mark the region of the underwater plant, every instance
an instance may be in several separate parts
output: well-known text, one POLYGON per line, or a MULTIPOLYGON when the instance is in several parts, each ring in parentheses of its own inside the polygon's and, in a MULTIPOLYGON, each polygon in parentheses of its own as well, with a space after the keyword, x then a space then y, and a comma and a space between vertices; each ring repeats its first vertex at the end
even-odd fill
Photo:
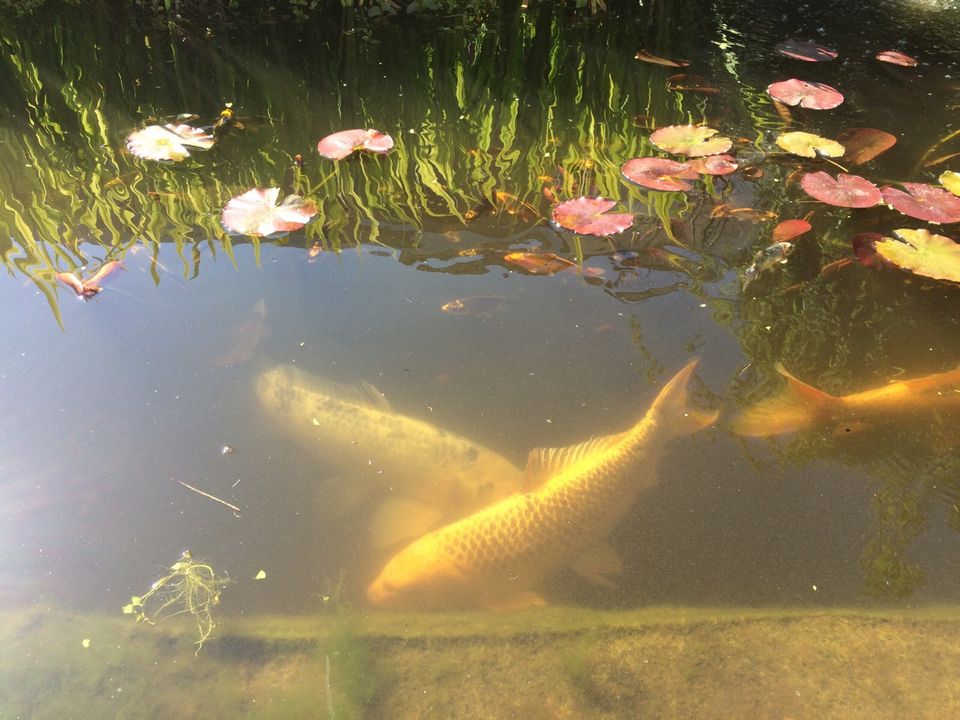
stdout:
POLYGON ((149 591, 142 596, 132 596, 130 602, 122 608, 122 613, 136 615, 136 621, 154 625, 169 617, 188 613, 195 619, 199 636, 196 642, 198 653, 217 625, 212 616, 212 609, 219 604, 221 591, 230 579, 217 575, 210 565, 194 560, 190 551, 186 550, 170 568, 170 572, 153 583, 149 591))

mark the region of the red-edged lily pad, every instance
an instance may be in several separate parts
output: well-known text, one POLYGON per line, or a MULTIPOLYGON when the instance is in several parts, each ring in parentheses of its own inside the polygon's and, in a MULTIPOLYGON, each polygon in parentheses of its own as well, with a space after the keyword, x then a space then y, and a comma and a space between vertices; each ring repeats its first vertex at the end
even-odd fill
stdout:
POLYGON ((844 99, 843 95, 833 87, 822 83, 808 82, 794 78, 769 85, 767 91, 772 98, 791 106, 799 105, 804 108, 822 110, 830 109, 836 107, 842 103, 844 99))
POLYGON ((772 230, 772 240, 775 242, 784 242, 800 236, 810 231, 812 227, 808 221, 801 219, 789 219, 781 222, 772 230))
POLYGON ((801 185, 805 192, 818 200, 835 206, 857 208, 864 208, 874 206, 881 202, 882 197, 881 192, 877 186, 860 176, 841 173, 835 179, 826 172, 806 173, 801 180, 801 185))
POLYGON ((621 170, 623 177, 629 181, 650 189, 669 191, 689 191, 693 186, 685 180, 694 180, 699 178, 698 171, 692 168, 690 164, 673 161, 668 159, 652 157, 633 158, 622 165, 621 170))
POLYGON ((129 152, 138 157, 151 160, 174 162, 189 158, 188 146, 206 150, 213 146, 215 138, 202 129, 183 124, 168 124, 163 126, 152 125, 130 133, 126 140, 126 146, 129 152))
POLYGON ((294 231, 304 226, 317 212, 316 206, 311 202, 296 195, 289 195, 278 205, 279 188, 255 188, 230 200, 222 211, 221 222, 229 231, 239 234, 255 236, 268 236, 278 233, 294 231))
POLYGON ((718 154, 727 152, 733 144, 729 138, 717 136, 718 131, 712 128, 695 125, 673 125, 660 128, 651 134, 650 141, 658 148, 667 152, 695 157, 718 154))
POLYGON ((553 208, 552 215, 554 222, 561 227, 582 234, 600 236, 612 235, 623 231, 632 226, 634 221, 634 215, 627 213, 608 213, 617 204, 615 200, 606 199, 601 197, 594 198, 580 197, 560 204, 553 208))
POLYGON ((888 150, 896 144, 898 138, 887 132, 872 128, 850 128, 840 133, 836 140, 846 149, 843 157, 846 162, 852 165, 858 165, 869 161, 888 150))
POLYGON ((775 46, 775 50, 781 54, 794 59, 810 62, 816 62, 827 61, 835 59, 838 55, 837 51, 827 47, 811 41, 793 40, 792 39, 780 43, 775 46))
POLYGON ((880 52, 875 56, 877 60, 888 63, 894 64, 905 67, 914 67, 918 65, 917 60, 903 53, 896 51, 888 50, 880 52))
POLYGON ((882 189, 882 198, 884 202, 903 214, 932 223, 949 223, 960 222, 960 198, 941 188, 926 184, 918 183, 901 183, 907 192, 888 186, 882 189))
POLYGON ((691 63, 685 60, 673 60, 654 55, 644 50, 640 50, 635 54, 635 59, 649 63, 663 66, 680 68, 689 66, 691 63))
POLYGON ((726 154, 720 154, 690 159, 687 164, 698 173, 708 175, 713 175, 717 176, 729 174, 737 170, 739 166, 735 159, 731 156, 726 154))
POLYGON ((875 243, 876 253, 887 262, 915 274, 935 279, 960 283, 960 244, 947 237, 931 233, 925 229, 899 229, 894 231, 898 239, 885 237, 875 243))
POLYGON ((377 154, 384 154, 394 147, 394 142, 391 136, 375 129, 353 129, 336 132, 323 138, 319 141, 317 148, 320 155, 327 158, 337 160, 344 159, 357 150, 363 150, 377 154))

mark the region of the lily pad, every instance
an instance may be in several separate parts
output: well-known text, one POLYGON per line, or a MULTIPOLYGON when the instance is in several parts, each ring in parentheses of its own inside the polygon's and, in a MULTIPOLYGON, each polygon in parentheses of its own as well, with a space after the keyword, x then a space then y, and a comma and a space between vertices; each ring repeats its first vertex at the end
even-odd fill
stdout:
POLYGON ((949 191, 955 195, 960 196, 960 173, 949 171, 945 171, 938 178, 941 184, 949 191))
POLYGON ((650 141, 658 148, 667 152, 695 157, 726 153, 730 148, 733 142, 728 138, 717 135, 718 131, 712 128, 695 125, 674 125, 661 128, 651 134, 650 141))
POLYGON ((394 142, 391 136, 374 129, 353 129, 336 132, 323 138, 319 142, 317 148, 319 154, 324 157, 336 160, 344 159, 357 150, 363 150, 377 154, 384 154, 394 147, 394 142))
POLYGON ((268 236, 278 233, 294 231, 304 226, 317 212, 316 206, 311 202, 297 195, 289 195, 278 205, 279 188, 255 188, 230 200, 222 211, 221 222, 229 231, 239 234, 255 236, 268 236))
POLYGON ((831 109, 840 105, 844 99, 843 95, 833 87, 822 83, 803 81, 795 78, 768 85, 767 92, 772 98, 791 106, 799 105, 804 108, 822 110, 831 109))
POLYGON ((881 192, 877 186, 860 176, 841 173, 835 179, 826 172, 806 173, 801 180, 801 185, 805 192, 818 200, 834 206, 857 208, 864 208, 874 206, 881 202, 882 197, 881 192))
POLYGON ((795 131, 781 134, 776 138, 776 144, 784 150, 788 152, 802 157, 815 158, 819 155, 825 157, 838 157, 843 156, 846 150, 844 146, 838 142, 807 132, 795 131))
POLYGON ((163 126, 152 125, 130 133, 126 140, 126 146, 129 152, 138 157, 151 160, 177 162, 190 156, 187 146, 205 150, 213 146, 215 138, 202 129, 183 124, 168 124, 163 126))
POLYGON ((648 157, 631 159, 622 165, 621 170, 623 177, 629 181, 650 189, 669 191, 689 191, 693 186, 685 180, 694 180, 699 178, 698 171, 692 168, 690 164, 678 162, 664 158, 648 157))
POLYGON ((562 271, 577 267, 574 262, 550 252, 511 252, 504 255, 504 260, 510 264, 521 268, 529 273, 539 275, 552 275, 562 271))
POLYGON ((838 55, 837 51, 827 47, 811 41, 795 40, 791 39, 780 43, 775 46, 775 50, 779 53, 791 58, 808 62, 816 62, 827 61, 835 59, 838 55))
POLYGON ((877 60, 906 67, 914 67, 918 65, 918 61, 907 55, 897 51, 888 50, 880 52, 875 56, 877 60))
POLYGON ((708 175, 727 175, 737 170, 739 166, 735 159, 732 156, 725 154, 700 157, 691 159, 687 164, 698 173, 708 175))
POLYGON ((623 231, 632 226, 634 221, 634 215, 627 213, 608 213, 616 205, 616 201, 599 197, 593 198, 581 197, 558 204, 552 211, 552 217, 554 222, 561 227, 582 234, 600 236, 612 235, 623 231))
POLYGON ((960 198, 941 188, 921 183, 901 183, 907 192, 888 186, 883 188, 882 193, 883 201, 896 210, 908 216, 934 223, 949 223, 960 222, 960 198))
POLYGON ((933 234, 925 229, 899 229, 894 231, 899 239, 885 237, 875 243, 876 253, 889 263, 918 275, 951 282, 960 283, 960 244, 944 236, 933 234))
POLYGON ((863 164, 885 152, 896 144, 898 138, 887 132, 872 128, 852 128, 841 132, 837 139, 846 149, 844 159, 848 164, 855 165, 863 164))
POLYGON ((801 219, 789 219, 781 222, 772 230, 772 238, 774 242, 784 242, 800 236, 810 231, 812 227, 808 221, 801 219))
POLYGON ((654 55, 644 50, 640 50, 635 54, 635 59, 645 62, 664 66, 680 68, 689 66, 691 63, 685 60, 673 60, 654 55))

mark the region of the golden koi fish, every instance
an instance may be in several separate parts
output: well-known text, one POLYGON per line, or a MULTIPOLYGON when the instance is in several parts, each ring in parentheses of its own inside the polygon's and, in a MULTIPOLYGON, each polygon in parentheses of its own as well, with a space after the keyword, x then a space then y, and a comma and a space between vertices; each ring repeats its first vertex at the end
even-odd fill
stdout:
POLYGON ((605 542, 608 533, 628 511, 641 491, 656 484, 656 466, 669 440, 698 431, 714 422, 718 413, 698 411, 688 407, 686 387, 697 360, 692 361, 667 383, 643 418, 629 430, 566 448, 532 450, 524 481, 532 490, 512 495, 491 506, 422 536, 393 557, 366 591, 372 605, 395 608, 514 607, 543 603, 530 590, 555 571, 574 562, 605 542))
POLYGON ((857 425, 888 420, 920 410, 947 409, 960 410, 960 369, 895 382, 850 395, 834 396, 817 389, 795 378, 779 362, 774 367, 788 382, 782 393, 761 401, 745 410, 732 424, 733 431, 741 435, 760 437, 795 432, 816 425, 857 425))
POLYGON ((368 499, 378 507, 371 522, 371 539, 375 547, 385 548, 402 541, 409 541, 440 525, 466 515, 520 490, 522 471, 499 454, 475 442, 422 421, 393 412, 384 396, 368 383, 344 385, 314 377, 292 366, 280 366, 261 373, 256 388, 260 403, 277 424, 282 424, 287 434, 339 472, 340 477, 321 488, 321 499, 334 515, 346 514, 368 499))

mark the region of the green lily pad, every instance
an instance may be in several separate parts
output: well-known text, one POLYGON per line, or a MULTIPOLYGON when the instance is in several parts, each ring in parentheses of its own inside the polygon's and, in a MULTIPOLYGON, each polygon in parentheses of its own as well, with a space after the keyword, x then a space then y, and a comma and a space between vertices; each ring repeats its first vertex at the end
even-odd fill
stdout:
POLYGON ((915 274, 935 279, 960 283, 960 244, 947 237, 931 233, 925 229, 896 229, 895 233, 900 239, 885 237, 875 242, 876 252, 887 262, 915 274))
POLYGON ((960 196, 960 173, 952 171, 945 171, 939 176, 939 180, 942 186, 955 195, 960 196))
POLYGON ((661 128, 651 134, 650 140, 657 148, 667 152, 695 157, 699 157, 725 153, 732 147, 732 141, 728 138, 717 135, 718 131, 712 128, 694 125, 673 125, 661 128))
POLYGON ((776 140, 776 144, 785 151, 802 157, 815 158, 819 155, 823 157, 839 157, 844 155, 846 151, 845 147, 837 141, 831 140, 812 133, 797 131, 780 134, 776 140))

